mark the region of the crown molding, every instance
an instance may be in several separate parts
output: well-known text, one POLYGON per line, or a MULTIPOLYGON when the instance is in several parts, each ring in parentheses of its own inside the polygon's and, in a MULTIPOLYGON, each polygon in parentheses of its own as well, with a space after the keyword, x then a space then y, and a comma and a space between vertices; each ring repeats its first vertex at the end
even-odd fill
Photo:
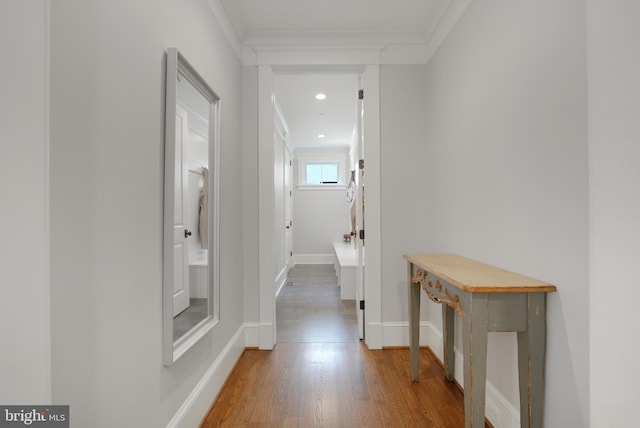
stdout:
POLYGON ((433 31, 428 35, 426 45, 425 43, 426 55, 423 62, 428 63, 433 56, 444 41, 450 32, 461 18, 473 0, 452 0, 449 6, 438 21, 438 22, 433 31))
POLYGON ((244 36, 239 35, 222 0, 205 0, 214 14, 223 32, 243 65, 280 65, 285 66, 299 64, 319 65, 382 64, 425 64, 429 62, 473 0, 452 0, 436 14, 431 22, 427 23, 425 31, 389 31, 383 32, 359 31, 250 31, 244 36))
POLYGON ((362 31, 252 31, 247 34, 244 44, 257 50, 274 47, 298 47, 302 46, 311 47, 361 47, 382 46, 392 44, 421 44, 426 42, 425 32, 421 31, 392 31, 384 32, 362 31))
POLYGON ((206 0, 207 4, 212 11, 222 31, 229 42, 237 57, 242 61, 243 55, 243 42, 237 32, 230 18, 229 14, 221 0, 206 0))

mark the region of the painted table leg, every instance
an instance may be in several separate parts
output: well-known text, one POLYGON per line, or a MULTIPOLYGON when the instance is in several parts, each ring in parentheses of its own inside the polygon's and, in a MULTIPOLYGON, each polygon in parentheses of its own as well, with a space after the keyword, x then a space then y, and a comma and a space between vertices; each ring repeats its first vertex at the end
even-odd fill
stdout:
POLYGON ((419 370, 419 344, 420 310, 420 284, 413 284, 411 280, 412 276, 412 264, 408 261, 408 273, 409 295, 409 319, 410 346, 411 374, 412 382, 416 383, 419 382, 419 378, 418 374, 419 370))
POLYGON ((454 338, 454 309, 444 304, 442 306, 443 330, 443 345, 444 375, 446 380, 453 381, 454 377, 455 369, 454 338))
POLYGON ((485 423, 485 404, 486 370, 488 327, 488 295, 483 293, 474 293, 469 295, 468 310, 464 313, 463 326, 464 376, 464 394, 465 428, 483 428, 485 423))
POLYGON ((543 420, 544 388, 544 366, 546 339, 546 293, 528 293, 528 312, 527 331, 519 332, 517 336, 518 346, 518 363, 520 396, 521 422, 521 428, 542 428, 543 420))

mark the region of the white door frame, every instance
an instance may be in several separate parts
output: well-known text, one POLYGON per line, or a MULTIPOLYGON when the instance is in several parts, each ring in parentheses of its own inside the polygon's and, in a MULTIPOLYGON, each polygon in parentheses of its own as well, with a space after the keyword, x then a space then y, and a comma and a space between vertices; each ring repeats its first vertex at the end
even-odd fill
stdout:
POLYGON ((285 140, 284 149, 284 199, 285 229, 285 264, 289 270, 293 265, 292 248, 293 250, 293 230, 292 211, 293 213, 292 200, 293 176, 292 169, 292 153, 285 140))
MULTIPOLYGON (((273 77, 274 71, 272 65, 258 65, 258 199, 259 221, 258 225, 259 277, 259 348, 265 350, 272 349, 276 342, 275 301, 275 257, 273 250, 275 243, 275 229, 274 149, 273 139, 275 111, 273 87, 273 77)), ((366 234, 367 250, 365 268, 365 289, 367 318, 365 322, 365 342, 370 349, 382 349, 381 267, 380 228, 380 82, 379 65, 341 64, 340 69, 350 68, 356 73, 363 75, 365 92, 364 103, 365 107, 364 128, 366 169, 367 179, 367 196, 365 200, 365 209, 367 213, 366 234)), ((300 67, 300 64, 292 63, 286 66, 300 67)), ((328 66, 315 67, 320 71, 328 66)))

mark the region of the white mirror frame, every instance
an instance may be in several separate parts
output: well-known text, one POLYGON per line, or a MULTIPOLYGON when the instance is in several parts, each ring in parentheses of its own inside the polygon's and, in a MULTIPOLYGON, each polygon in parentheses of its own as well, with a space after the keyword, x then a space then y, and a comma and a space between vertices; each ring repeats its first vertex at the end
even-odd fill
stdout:
POLYGON ((168 48, 166 59, 166 84, 164 188, 163 243, 162 335, 162 347, 163 365, 168 366, 173 364, 189 349, 211 330, 219 318, 219 164, 219 121, 220 99, 204 80, 180 53, 177 48, 168 48), (177 77, 178 73, 187 79, 203 96, 211 105, 209 121, 209 210, 208 291, 208 316, 181 337, 174 341, 173 324, 173 246, 175 147, 177 89, 177 77))

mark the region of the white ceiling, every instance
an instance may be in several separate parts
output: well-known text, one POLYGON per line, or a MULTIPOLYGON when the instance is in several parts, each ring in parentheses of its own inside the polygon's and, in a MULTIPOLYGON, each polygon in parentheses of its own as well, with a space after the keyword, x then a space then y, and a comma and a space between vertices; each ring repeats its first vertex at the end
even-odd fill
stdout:
POLYGON ((332 147, 340 147, 349 146, 352 142, 356 119, 358 80, 356 74, 305 74, 274 75, 274 93, 289 128, 289 142, 292 148, 332 147), (317 100, 314 96, 319 93, 327 94, 325 100, 317 100), (326 138, 319 138, 318 134, 324 134, 326 138))
MULTIPOLYGON (((340 47, 377 45, 380 49, 391 46, 437 46, 452 25, 451 15, 455 21, 471 0, 206 0, 216 15, 226 15, 225 32, 240 45, 253 49, 259 49, 290 46, 340 47)), ((351 141, 355 123, 357 76, 334 73, 325 75, 304 73, 289 75, 276 75, 274 79, 275 94, 289 127, 290 141, 294 149, 300 147, 322 147, 348 145, 351 141), (326 101, 317 101, 312 97, 320 90, 328 95, 326 101), (317 138, 318 133, 323 133, 327 136, 323 141, 317 138)))

